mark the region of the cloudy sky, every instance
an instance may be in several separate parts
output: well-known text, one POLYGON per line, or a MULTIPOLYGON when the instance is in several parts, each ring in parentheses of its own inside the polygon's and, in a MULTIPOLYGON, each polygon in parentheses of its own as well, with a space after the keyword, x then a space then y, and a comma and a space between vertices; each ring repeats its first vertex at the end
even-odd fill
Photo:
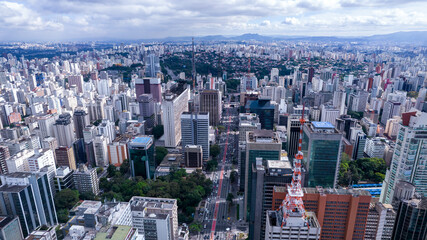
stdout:
POLYGON ((267 35, 359 36, 389 33, 399 31, 427 30, 427 0, 416 1, 412 0, 85 0, 0 0, 0 41, 21 40, 29 41, 48 40, 57 41, 87 39, 133 39, 158 38, 172 36, 199 36, 220 34, 227 35, 236 35, 246 33, 256 33, 267 35))

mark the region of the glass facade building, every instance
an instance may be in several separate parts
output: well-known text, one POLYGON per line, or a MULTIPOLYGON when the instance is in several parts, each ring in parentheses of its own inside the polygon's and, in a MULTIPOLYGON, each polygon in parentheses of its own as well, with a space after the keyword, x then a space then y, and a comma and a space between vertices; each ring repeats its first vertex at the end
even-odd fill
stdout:
POLYGON ((129 153, 131 169, 131 173, 133 177, 141 176, 145 179, 154 179, 154 176, 157 165, 156 164, 154 156, 154 142, 152 137, 148 136, 141 136, 135 138, 130 142, 128 144, 129 153))
POLYGON ((304 127, 302 146, 302 150, 304 154, 303 164, 307 172, 304 181, 304 185, 308 187, 316 187, 318 186, 335 188, 341 158, 342 144, 342 134, 337 131, 333 126, 333 125, 327 122, 313 122, 311 123, 307 123, 304 127))
POLYGON ((18 216, 24 236, 28 236, 31 232, 42 225, 53 226, 58 225, 57 217, 52 194, 52 189, 46 173, 36 173, 38 174, 18 172, 1 176, 1 181, 3 184, 0 188, 0 208, 2 214, 7 215, 18 216))

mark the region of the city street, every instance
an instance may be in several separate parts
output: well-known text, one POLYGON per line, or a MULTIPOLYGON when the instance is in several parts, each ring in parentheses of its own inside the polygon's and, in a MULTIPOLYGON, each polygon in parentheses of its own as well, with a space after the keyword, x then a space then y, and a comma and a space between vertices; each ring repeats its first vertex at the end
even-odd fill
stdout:
POLYGON ((238 124, 238 112, 236 107, 232 107, 228 104, 224 106, 225 110, 222 117, 221 124, 226 127, 226 131, 222 132, 220 135, 218 144, 221 148, 220 157, 218 161, 218 169, 207 175, 213 180, 213 189, 212 194, 206 201, 206 207, 202 217, 202 232, 198 235, 193 237, 192 239, 235 239, 235 235, 237 231, 246 231, 247 226, 236 218, 237 207, 242 206, 243 197, 237 197, 237 186, 235 182, 233 186, 230 181, 230 174, 232 170, 232 161, 233 157, 237 158, 238 150, 238 132, 234 132, 238 124), (235 198, 231 206, 226 200, 229 193, 233 193, 235 198))

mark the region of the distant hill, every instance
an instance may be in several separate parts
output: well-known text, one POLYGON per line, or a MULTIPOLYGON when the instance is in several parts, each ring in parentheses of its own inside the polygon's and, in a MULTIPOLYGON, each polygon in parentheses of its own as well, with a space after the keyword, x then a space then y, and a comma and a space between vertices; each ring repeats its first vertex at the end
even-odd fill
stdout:
MULTIPOLYGON (((234 36, 212 35, 193 37, 196 42, 204 41, 251 41, 268 42, 285 40, 294 41, 310 41, 317 42, 315 41, 324 42, 349 42, 353 41, 372 42, 386 42, 409 43, 427 45, 427 31, 412 31, 408 32, 398 32, 389 34, 355 37, 322 36, 288 36, 284 35, 266 36, 258 34, 247 33, 242 35, 234 36)), ((148 42, 159 42, 157 41, 166 42, 187 42, 192 40, 192 36, 185 36, 181 37, 170 37, 158 39, 142 39, 139 41, 148 42)))

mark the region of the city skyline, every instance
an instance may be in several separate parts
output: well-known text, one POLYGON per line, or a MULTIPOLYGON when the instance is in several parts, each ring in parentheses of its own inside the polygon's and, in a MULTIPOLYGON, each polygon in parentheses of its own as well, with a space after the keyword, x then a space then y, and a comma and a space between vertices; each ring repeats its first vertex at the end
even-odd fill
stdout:
POLYGON ((115 40, 147 39, 184 36, 229 35, 238 35, 246 33, 254 33, 271 36, 282 35, 317 36, 366 36, 404 31, 418 31, 427 29, 427 14, 421 10, 427 8, 427 3, 422 1, 400 1, 396 0, 382 1, 331 0, 325 1, 302 0, 288 1, 228 1, 204 2, 184 1, 174 2, 169 0, 153 1, 74 1, 68 0, 54 1, 48 0, 36 1, 32 0, 18 1, 0 1, 0 38, 4 41, 20 41, 25 40, 40 41, 115 40))

